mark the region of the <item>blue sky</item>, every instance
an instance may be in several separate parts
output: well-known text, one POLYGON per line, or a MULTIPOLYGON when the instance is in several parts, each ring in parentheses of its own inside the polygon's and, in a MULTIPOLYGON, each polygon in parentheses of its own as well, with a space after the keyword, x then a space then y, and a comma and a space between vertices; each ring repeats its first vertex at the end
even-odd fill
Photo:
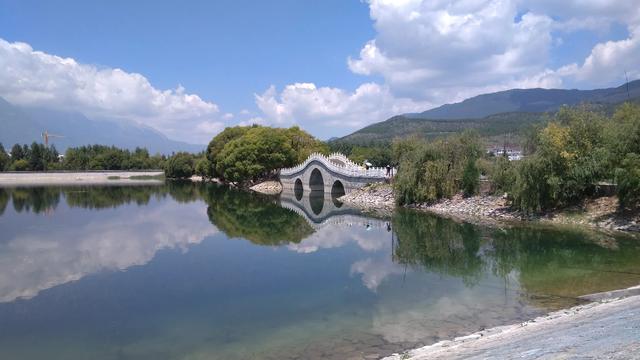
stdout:
POLYGON ((120 68, 145 75, 155 87, 174 88, 179 84, 204 98, 224 105, 226 110, 234 112, 253 107, 253 93, 262 92, 272 84, 280 87, 300 80, 350 89, 357 87, 362 77, 351 72, 346 65, 346 56, 357 55, 362 44, 375 34, 369 18, 367 5, 358 1, 331 0, 315 1, 297 1, 293 0, 273 2, 237 0, 215 1, 89 1, 81 0, 47 1, 0 1, 0 36, 6 40, 27 42, 35 49, 60 56, 71 57, 83 63, 120 68))
POLYGON ((298 124, 320 138, 343 135, 398 113, 420 111, 482 93, 520 87, 592 88, 622 84, 625 69, 633 79, 640 75, 640 0, 605 1, 597 0, 478 0, 456 1, 433 0, 213 1, 64 1, 0 0, 0 95, 15 103, 77 110, 94 117, 119 118, 151 126, 175 139, 203 143, 224 126, 255 123, 279 126, 298 124))

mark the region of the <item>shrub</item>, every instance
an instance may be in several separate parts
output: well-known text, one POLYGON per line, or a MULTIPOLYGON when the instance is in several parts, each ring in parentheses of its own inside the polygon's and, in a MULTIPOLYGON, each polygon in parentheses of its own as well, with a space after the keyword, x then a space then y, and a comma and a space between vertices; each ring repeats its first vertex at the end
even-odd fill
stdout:
POLYGON ((466 197, 474 195, 478 192, 479 186, 479 171, 476 165, 476 159, 472 158, 469 158, 465 167, 462 179, 462 189, 466 197))
POLYGON ((622 162, 621 168, 616 169, 616 178, 618 185, 617 191, 621 209, 637 207, 640 203, 640 155, 633 153, 629 153, 622 162))
POLYGON ((25 159, 20 159, 18 160, 13 162, 10 168, 11 171, 25 171, 29 170, 29 162, 25 159))
POLYGON ((202 177, 206 179, 209 179, 214 177, 213 166, 211 162, 205 157, 198 160, 195 165, 195 174, 202 177))
POLYGON ((180 179, 189 178, 194 174, 193 158, 191 154, 183 152, 179 152, 171 157, 166 161, 165 168, 165 176, 169 178, 180 179))

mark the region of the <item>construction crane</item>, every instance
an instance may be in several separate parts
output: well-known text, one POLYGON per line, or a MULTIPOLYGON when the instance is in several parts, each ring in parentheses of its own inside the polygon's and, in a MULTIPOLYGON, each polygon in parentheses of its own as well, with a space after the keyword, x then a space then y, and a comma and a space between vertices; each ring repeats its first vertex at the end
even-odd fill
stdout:
POLYGON ((52 138, 62 138, 65 136, 59 135, 51 134, 46 130, 42 133, 42 137, 44 141, 45 147, 48 147, 49 140, 50 136, 52 138))

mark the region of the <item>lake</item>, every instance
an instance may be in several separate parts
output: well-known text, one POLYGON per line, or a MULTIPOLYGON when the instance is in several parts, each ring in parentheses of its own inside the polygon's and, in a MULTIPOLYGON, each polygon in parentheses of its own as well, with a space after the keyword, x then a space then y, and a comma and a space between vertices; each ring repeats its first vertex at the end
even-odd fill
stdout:
POLYGON ((375 358, 498 325, 514 323, 581 302, 581 295, 640 284, 640 243, 637 238, 583 231, 579 229, 526 226, 482 227, 403 209, 386 218, 366 215, 324 196, 294 196, 268 197, 206 184, 170 183, 156 186, 42 187, 0 189, 0 359, 348 359, 375 358))

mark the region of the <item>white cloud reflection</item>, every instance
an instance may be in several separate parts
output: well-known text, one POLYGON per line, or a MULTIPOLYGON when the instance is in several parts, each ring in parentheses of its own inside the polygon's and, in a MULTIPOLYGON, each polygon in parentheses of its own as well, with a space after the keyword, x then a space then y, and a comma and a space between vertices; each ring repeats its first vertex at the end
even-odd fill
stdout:
POLYGON ((148 210, 142 211, 125 207, 89 213, 96 218, 79 227, 57 227, 44 233, 35 226, 15 237, 0 243, 0 302, 10 302, 20 298, 28 299, 37 295, 40 291, 80 279, 87 275, 103 271, 121 271, 136 265, 144 265, 154 258, 157 252, 163 249, 181 249, 186 252, 190 245, 200 243, 205 237, 215 234, 218 230, 210 224, 206 216, 185 216, 186 213, 207 214, 204 203, 179 204, 172 201, 166 201, 148 210))

